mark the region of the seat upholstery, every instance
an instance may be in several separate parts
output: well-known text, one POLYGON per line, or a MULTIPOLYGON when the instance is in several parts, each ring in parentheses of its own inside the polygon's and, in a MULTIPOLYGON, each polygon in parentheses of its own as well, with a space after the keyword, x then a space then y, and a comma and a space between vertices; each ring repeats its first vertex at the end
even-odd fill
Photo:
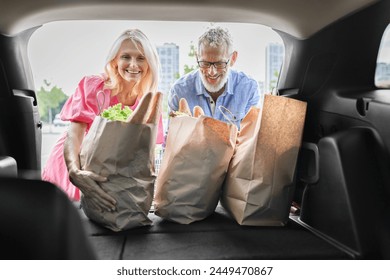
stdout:
POLYGON ((15 159, 9 156, 0 156, 0 177, 17 177, 17 164, 15 159))
POLYGON ((86 236, 78 211, 64 193, 55 186, 47 182, 36 180, 31 180, 12 178, 0 178, 0 185, 0 259, 7 259, 11 260, 20 259, 54 260, 75 259, 95 259, 95 254, 86 236))

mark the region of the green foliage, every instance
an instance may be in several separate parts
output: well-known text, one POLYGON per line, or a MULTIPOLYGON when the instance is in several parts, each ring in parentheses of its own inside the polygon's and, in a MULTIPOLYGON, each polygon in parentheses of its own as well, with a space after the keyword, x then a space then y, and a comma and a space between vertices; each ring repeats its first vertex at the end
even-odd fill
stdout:
POLYGON ((50 112, 49 114, 50 109, 52 118, 54 118, 55 114, 59 113, 61 111, 62 107, 68 98, 68 97, 62 90, 62 89, 55 86, 50 87, 51 84, 46 80, 44 80, 44 84, 37 92, 37 99, 39 108, 39 112, 40 116, 43 121, 50 122, 49 118, 50 112))
MULTIPOLYGON (((194 62, 196 59, 196 55, 195 46, 192 41, 190 45, 190 51, 189 49, 188 55, 189 57, 194 58, 194 62)), ((196 69, 198 67, 195 65, 189 65, 185 64, 184 67, 184 74, 186 74, 196 69)))
POLYGON ((277 84, 279 77, 279 71, 275 70, 273 74, 273 76, 271 80, 270 81, 269 87, 271 91, 277 86, 277 84))
POLYGON ((196 67, 192 65, 190 66, 189 67, 186 63, 186 65, 184 65, 184 74, 186 74, 196 69, 196 67))
POLYGON ((109 120, 116 121, 127 121, 128 118, 133 111, 131 110, 129 106, 124 106, 122 109, 122 104, 120 103, 116 104, 116 105, 109 107, 102 112, 101 115, 103 117, 109 120))
POLYGON ((195 57, 196 54, 195 47, 192 41, 191 40, 190 49, 190 50, 188 54, 189 57, 195 57))
MULTIPOLYGON (((189 47, 188 57, 193 58, 194 64, 196 61, 196 53, 195 46, 192 41, 189 47)), ((164 94, 163 105, 163 112, 165 118, 168 114, 168 94, 164 94)), ((184 67, 184 74, 186 74, 198 68, 198 67, 196 64, 190 65, 185 64, 184 67)), ((181 76, 179 72, 175 74, 175 79, 179 79, 181 76)))

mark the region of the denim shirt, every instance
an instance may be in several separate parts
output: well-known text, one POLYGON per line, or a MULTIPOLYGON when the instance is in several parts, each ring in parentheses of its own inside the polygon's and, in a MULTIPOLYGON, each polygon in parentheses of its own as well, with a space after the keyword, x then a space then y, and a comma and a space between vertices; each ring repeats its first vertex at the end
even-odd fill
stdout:
POLYGON ((178 110, 178 104, 181 97, 186 99, 191 110, 197 105, 201 107, 204 111, 205 115, 226 122, 230 122, 235 123, 239 129, 241 121, 252 106, 258 106, 260 95, 258 84, 254 79, 241 72, 229 68, 227 84, 223 93, 217 99, 214 112, 210 103, 213 102, 211 97, 207 92, 203 85, 200 77, 201 73, 197 70, 191 72, 183 76, 175 82, 170 91, 168 98, 169 111, 174 111, 178 110))

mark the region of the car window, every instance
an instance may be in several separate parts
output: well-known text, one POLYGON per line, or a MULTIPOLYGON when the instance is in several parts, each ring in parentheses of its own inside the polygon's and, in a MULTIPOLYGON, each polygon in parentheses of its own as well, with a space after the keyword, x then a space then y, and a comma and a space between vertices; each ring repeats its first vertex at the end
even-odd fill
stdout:
POLYGON ((390 88, 390 24, 386 29, 383 35, 378 54, 377 61, 375 76, 375 85, 380 88, 390 88))
POLYGON ((143 31, 156 46, 160 58, 161 68, 159 90, 164 93, 163 116, 165 125, 167 116, 167 94, 171 85, 177 78, 193 69, 197 68, 196 60, 194 54, 198 37, 210 26, 217 25, 229 29, 234 41, 235 48, 238 52, 238 58, 233 68, 245 72, 258 81, 262 93, 271 91, 276 85, 284 54, 282 41, 279 35, 270 28, 256 24, 232 23, 186 22, 121 21, 64 21, 45 24, 33 33, 29 42, 28 50, 39 106, 40 117, 43 122, 42 153, 42 165, 43 167, 53 144, 52 139, 66 129, 68 125, 54 125, 60 121, 54 117, 59 113, 65 101, 72 94, 83 76, 103 73, 105 60, 111 46, 116 37, 125 30, 131 28, 138 28, 143 31))

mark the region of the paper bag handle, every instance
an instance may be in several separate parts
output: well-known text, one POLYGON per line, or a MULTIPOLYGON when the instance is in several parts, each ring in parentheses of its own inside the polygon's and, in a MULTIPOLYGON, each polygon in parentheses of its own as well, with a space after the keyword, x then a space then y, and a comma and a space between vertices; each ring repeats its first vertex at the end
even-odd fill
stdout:
POLYGON ((99 112, 99 116, 101 114, 104 108, 105 100, 105 95, 103 90, 101 90, 96 93, 96 99, 99 112), (103 101, 101 104, 100 101, 99 95, 102 95, 103 99, 103 101))
POLYGON ((272 89, 272 90, 270 94, 275 96, 279 96, 280 95, 279 90, 275 87, 273 88, 272 89))
POLYGON ((230 124, 235 125, 235 123, 231 120, 235 118, 235 117, 231 111, 225 107, 221 105, 217 108, 219 109, 221 113, 224 117, 230 124), (230 117, 227 115, 228 113, 230 116, 230 117), (225 112, 222 111, 225 110, 225 112))

